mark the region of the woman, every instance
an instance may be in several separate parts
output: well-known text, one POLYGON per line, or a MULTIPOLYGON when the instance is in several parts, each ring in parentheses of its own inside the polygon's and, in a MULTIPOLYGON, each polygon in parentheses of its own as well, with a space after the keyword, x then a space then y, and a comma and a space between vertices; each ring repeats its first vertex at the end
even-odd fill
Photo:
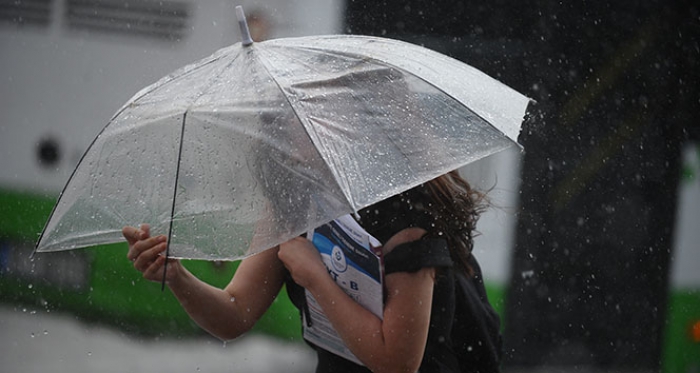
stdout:
MULTIPOLYGON (((478 265, 471 254, 472 236, 481 207, 482 195, 476 192, 455 172, 450 172, 427 183, 362 210, 359 222, 368 232, 384 243, 382 249, 385 260, 385 293, 384 318, 380 319, 351 299, 330 277, 317 251, 307 239, 299 237, 243 260, 230 283, 223 289, 214 288, 197 279, 174 259, 168 265, 166 283, 195 322, 212 334, 224 340, 233 339, 249 330, 268 308, 286 280, 290 297, 297 307, 303 307, 305 289, 311 292, 347 346, 366 368, 318 348, 318 372, 417 372, 497 372, 500 353, 500 341, 498 317, 487 301, 478 265)), ((165 258, 162 254, 166 247, 165 236, 150 237, 147 225, 141 228, 125 227, 123 233, 129 243, 128 257, 147 279, 161 282, 165 258)))

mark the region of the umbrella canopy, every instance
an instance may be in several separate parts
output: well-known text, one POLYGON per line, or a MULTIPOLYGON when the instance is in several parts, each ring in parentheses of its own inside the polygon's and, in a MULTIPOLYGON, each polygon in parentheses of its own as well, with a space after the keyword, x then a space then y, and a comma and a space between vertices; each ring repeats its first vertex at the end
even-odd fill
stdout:
POLYGON ((90 146, 65 187, 36 247, 40 253, 123 241, 121 227, 149 222, 153 234, 168 234, 170 257, 216 260, 234 260, 267 249, 337 217, 358 210, 515 144, 529 99, 462 62, 412 44, 383 38, 340 35, 278 39, 257 43, 237 43, 167 76, 133 96, 114 116, 90 146))

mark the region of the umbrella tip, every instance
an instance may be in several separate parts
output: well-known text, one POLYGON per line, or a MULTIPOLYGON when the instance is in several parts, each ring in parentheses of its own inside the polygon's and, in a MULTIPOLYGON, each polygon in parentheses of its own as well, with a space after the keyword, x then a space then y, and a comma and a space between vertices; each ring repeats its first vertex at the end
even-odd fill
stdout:
POLYGON ((253 44, 253 41, 250 34, 247 23, 245 15, 242 6, 238 5, 235 9, 236 10, 236 14, 241 32, 242 44, 244 46, 249 46, 253 44))

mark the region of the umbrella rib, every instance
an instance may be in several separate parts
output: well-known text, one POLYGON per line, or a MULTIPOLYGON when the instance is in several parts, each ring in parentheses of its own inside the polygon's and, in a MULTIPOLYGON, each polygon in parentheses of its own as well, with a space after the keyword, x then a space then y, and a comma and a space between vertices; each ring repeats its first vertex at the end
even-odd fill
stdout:
MULTIPOLYGON (((395 64, 389 62, 382 58, 377 57, 351 53, 352 52, 340 52, 333 50, 334 53, 342 54, 373 61, 379 65, 385 66, 388 68, 395 69, 403 73, 408 74, 414 78, 423 82, 444 95, 460 106, 467 110, 485 123, 490 127, 505 137, 510 140, 511 144, 522 150, 523 148, 521 144, 511 138, 501 129, 462 102, 451 94, 432 82, 426 79, 422 76, 395 64)), ((313 50, 323 50, 318 48, 306 47, 313 50)), ((405 157, 406 157, 406 154, 401 154, 405 157)))
MULTIPOLYGON (((168 237, 165 254, 166 262, 165 260, 163 275, 161 285, 161 290, 164 290, 167 271, 167 267, 170 250, 173 231, 174 218, 176 205, 177 191, 183 150, 184 144, 185 126, 188 113, 190 109, 186 109, 183 114, 177 162, 171 209, 169 223, 168 237)), ((209 87, 220 77, 223 72, 237 60, 238 56, 236 56, 222 68, 219 73, 214 75, 210 80, 209 87)), ((193 99, 190 108, 204 95, 205 90, 202 90, 197 98, 193 99)))
POLYGON ((69 185, 71 180, 73 179, 84 160, 86 156, 102 134, 104 133, 106 129, 112 121, 112 119, 102 129, 96 137, 92 141, 86 150, 82 155, 76 166, 73 170, 71 174, 58 197, 56 202, 49 216, 33 251, 30 258, 33 258, 39 247, 44 236, 46 232, 46 229, 51 221, 62 198, 69 185))
POLYGON ((170 251, 173 228, 176 201, 177 191, 180 169, 184 140, 185 125, 188 112, 186 110, 183 114, 181 129, 180 140, 175 178, 170 218, 169 224, 168 237, 165 254, 165 258, 166 258, 163 269, 163 275, 161 285, 161 291, 164 291, 167 271, 168 259, 170 251))
MULTIPOLYGON (((460 105, 477 117, 482 120, 505 137, 509 139, 511 138, 502 130, 481 115, 470 108, 461 101, 456 98, 435 84, 423 78, 422 76, 415 74, 409 72, 412 76, 424 82, 438 91, 444 94, 444 95, 460 105)), ((378 60, 393 68, 398 69, 402 71, 407 71, 399 67, 381 60, 378 60)), ((518 147, 522 149, 522 146, 516 141, 510 141, 518 147)))
MULTIPOLYGON (((411 75, 412 76, 427 84, 467 109, 476 116, 505 136, 509 138, 506 133, 481 115, 465 105, 459 100, 434 83, 426 79, 422 76, 395 64, 389 62, 385 59, 377 56, 372 56, 368 54, 355 53, 331 49, 318 48, 310 46, 301 46, 298 48, 304 49, 327 52, 331 51, 339 55, 349 56, 355 58, 368 61, 372 61, 380 65, 383 65, 411 75)), ((522 149, 522 147, 516 140, 511 141, 517 146, 522 149)))
POLYGON ((191 74, 223 58, 225 55, 220 55, 200 65, 194 66, 189 65, 175 71, 169 75, 157 81, 138 92, 124 105, 114 114, 108 123, 108 125, 132 104, 164 85, 169 83, 174 80, 179 79, 186 75, 191 74))
MULTIPOLYGON (((310 140, 315 144, 314 149, 325 162, 325 158, 321 153, 316 146, 323 146, 323 143, 319 144, 314 141, 314 136, 311 136, 307 127, 304 123, 296 108, 290 100, 288 96, 284 94, 284 90, 276 78, 271 72, 263 59, 259 59, 261 66, 264 68, 268 75, 282 93, 285 100, 289 105, 295 116, 299 121, 310 140)), ((357 214, 357 210, 354 199, 350 193, 345 190, 349 190, 348 186, 340 182, 334 172, 331 172, 338 186, 345 185, 345 188, 341 187, 340 188, 345 197, 352 207, 355 214, 357 214)), ((334 165, 335 169, 339 168, 334 165)))
MULTIPOLYGON (((61 201, 64 194, 81 165, 86 156, 90 151, 100 137, 117 117, 132 104, 154 90, 171 81, 180 77, 185 74, 189 74, 205 66, 217 61, 223 57, 223 55, 214 58, 201 65, 188 69, 187 66, 177 71, 182 71, 183 75, 170 75, 154 83, 140 91, 116 112, 107 123, 94 138, 81 157, 64 186, 57 199, 35 246, 30 258, 34 257, 46 233, 46 229, 54 216, 57 208, 61 201)), ((169 242, 168 247, 169 250, 169 242)))

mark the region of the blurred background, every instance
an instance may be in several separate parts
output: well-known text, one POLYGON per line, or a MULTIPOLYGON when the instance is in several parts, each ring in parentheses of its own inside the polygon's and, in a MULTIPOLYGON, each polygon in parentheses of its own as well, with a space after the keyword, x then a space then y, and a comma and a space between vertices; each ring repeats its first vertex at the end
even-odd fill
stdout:
MULTIPOLYGON (((312 371, 316 359, 301 341, 299 316, 283 294, 253 332, 239 341, 224 343, 206 336, 189 320, 169 292, 161 292, 159 284, 145 283, 125 258, 125 244, 29 257, 60 191, 85 150, 114 113, 137 91, 177 68, 240 40, 233 7, 244 5, 254 40, 304 35, 345 33, 384 36, 423 45, 470 64, 535 100, 519 138, 525 149, 503 152, 460 170, 476 187, 489 192, 494 206, 481 219, 475 252, 484 270, 490 299, 502 317, 505 340, 504 372, 700 372, 700 9, 695 1, 608 1, 564 2, 548 0, 493 1, 343 0, 188 1, 179 0, 0 0, 0 329, 0 366, 4 371, 231 372, 312 371)), ((218 286, 228 283, 237 263, 188 261, 186 265, 203 279, 218 286)))

